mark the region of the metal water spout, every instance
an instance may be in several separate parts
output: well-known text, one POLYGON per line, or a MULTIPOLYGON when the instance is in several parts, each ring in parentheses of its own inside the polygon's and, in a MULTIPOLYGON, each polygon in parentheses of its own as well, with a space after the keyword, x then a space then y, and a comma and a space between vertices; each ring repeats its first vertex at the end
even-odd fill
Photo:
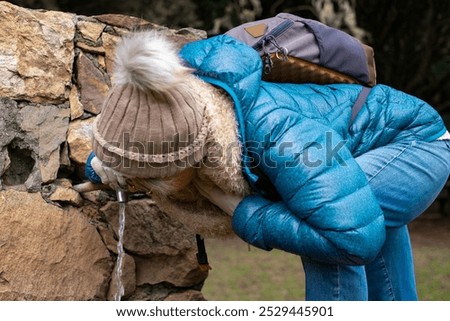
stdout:
POLYGON ((116 191, 116 197, 118 202, 121 203, 127 203, 127 196, 126 192, 122 189, 118 188, 116 191))

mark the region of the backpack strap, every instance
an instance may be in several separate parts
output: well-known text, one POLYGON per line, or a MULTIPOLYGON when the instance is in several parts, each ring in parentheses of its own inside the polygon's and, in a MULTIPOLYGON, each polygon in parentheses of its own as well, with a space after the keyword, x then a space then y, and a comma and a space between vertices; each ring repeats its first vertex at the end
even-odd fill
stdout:
POLYGON ((362 89, 357 98, 353 106, 352 107, 352 112, 350 121, 349 126, 351 126, 351 125, 357 116, 362 107, 366 101, 369 94, 370 94, 371 88, 369 87, 362 87, 362 89))
POLYGON ((196 238, 197 248, 198 252, 196 254, 197 260, 201 271, 207 271, 212 269, 209 264, 205 246, 204 240, 202 236, 198 234, 196 234, 196 238))

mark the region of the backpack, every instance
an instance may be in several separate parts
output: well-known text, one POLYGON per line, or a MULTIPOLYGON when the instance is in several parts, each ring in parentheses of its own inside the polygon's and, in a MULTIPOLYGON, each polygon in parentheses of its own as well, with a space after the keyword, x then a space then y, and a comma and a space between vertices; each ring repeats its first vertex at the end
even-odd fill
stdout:
MULTIPOLYGON (((254 48, 260 55, 263 61, 263 80, 274 82, 327 84, 338 83, 363 84, 362 89, 353 106, 349 126, 351 125, 368 97, 371 87, 376 84, 376 73, 373 49, 343 31, 327 26, 317 21, 303 18, 287 13, 281 13, 274 17, 244 24, 229 30, 226 34, 254 48)), ((267 177, 260 169, 254 166, 248 166, 244 161, 244 170, 253 189, 263 196, 274 201, 281 200, 280 196, 267 177)), ((245 137, 245 125, 240 110, 236 110, 241 137, 245 137)), ((243 159, 249 158, 247 149, 244 144, 243 159)))
POLYGON ((376 76, 374 52, 371 47, 361 43, 359 40, 340 30, 325 25, 317 21, 300 17, 287 13, 280 13, 274 17, 243 24, 230 30, 226 34, 253 47, 260 55, 263 61, 263 79, 271 82, 312 83, 324 84, 335 83, 356 83, 371 87, 376 84, 376 76))

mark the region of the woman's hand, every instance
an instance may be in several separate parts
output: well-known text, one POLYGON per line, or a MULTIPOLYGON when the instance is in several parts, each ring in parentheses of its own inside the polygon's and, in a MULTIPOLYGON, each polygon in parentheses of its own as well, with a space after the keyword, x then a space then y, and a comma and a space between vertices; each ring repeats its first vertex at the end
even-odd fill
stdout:
POLYGON ((91 165, 95 172, 100 178, 102 183, 111 187, 115 189, 119 188, 125 188, 127 184, 124 177, 119 173, 111 168, 104 165, 97 157, 92 157, 91 165))
POLYGON ((200 193, 202 195, 229 215, 232 216, 238 204, 242 201, 243 197, 235 194, 227 193, 215 185, 209 184, 204 184, 200 181, 194 180, 193 184, 197 189, 200 193))

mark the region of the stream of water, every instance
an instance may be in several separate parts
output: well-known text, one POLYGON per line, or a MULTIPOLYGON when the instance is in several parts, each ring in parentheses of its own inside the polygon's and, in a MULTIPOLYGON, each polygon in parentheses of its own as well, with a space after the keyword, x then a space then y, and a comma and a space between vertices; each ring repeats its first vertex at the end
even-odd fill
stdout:
POLYGON ((118 252, 115 271, 116 281, 116 292, 114 296, 114 301, 120 301, 124 293, 124 287, 122 281, 123 261, 125 252, 123 246, 123 239, 125 226, 125 222, 126 202, 119 202, 119 222, 118 237, 119 239, 117 245, 117 252, 118 252))

